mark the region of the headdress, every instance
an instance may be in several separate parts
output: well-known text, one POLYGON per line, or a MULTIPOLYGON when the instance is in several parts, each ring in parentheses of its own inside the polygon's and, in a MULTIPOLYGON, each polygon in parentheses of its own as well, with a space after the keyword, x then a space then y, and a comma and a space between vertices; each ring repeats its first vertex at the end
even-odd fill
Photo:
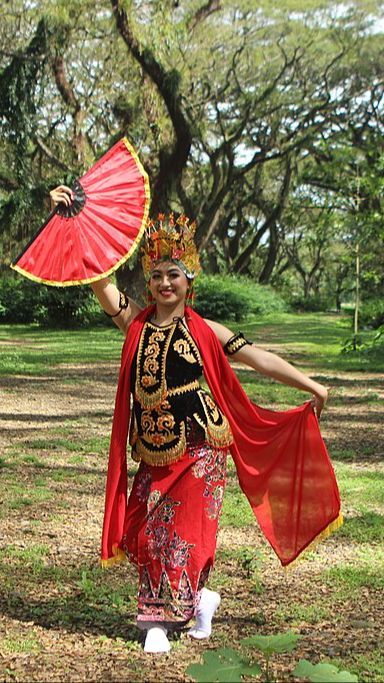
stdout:
POLYGON ((193 280, 201 271, 198 253, 194 241, 196 222, 190 222, 188 217, 181 215, 176 218, 172 212, 169 216, 159 213, 156 220, 149 220, 145 231, 142 252, 142 263, 145 279, 149 280, 153 266, 160 261, 171 261, 178 265, 189 280, 193 280))

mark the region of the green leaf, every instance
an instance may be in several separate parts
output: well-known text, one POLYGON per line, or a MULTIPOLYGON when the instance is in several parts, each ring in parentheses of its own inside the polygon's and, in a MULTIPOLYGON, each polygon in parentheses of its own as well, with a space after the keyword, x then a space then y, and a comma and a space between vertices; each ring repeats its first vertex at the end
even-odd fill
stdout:
POLYGON ((315 665, 306 660, 300 660, 293 672, 293 676, 306 679, 313 683, 352 683, 358 681, 358 677, 355 675, 347 671, 341 671, 334 665, 327 663, 319 663, 315 665))
POLYGON ((237 652, 230 648, 221 648, 217 650, 205 652, 203 656, 204 664, 190 664, 185 672, 194 679, 198 683, 241 683, 243 675, 256 676, 262 672, 258 664, 250 666, 248 661, 243 660, 237 652))
POLYGON ((259 635, 253 636, 242 640, 241 643, 254 647, 262 652, 267 656, 277 653, 290 652, 295 648, 300 635, 290 632, 286 633, 267 636, 259 635))

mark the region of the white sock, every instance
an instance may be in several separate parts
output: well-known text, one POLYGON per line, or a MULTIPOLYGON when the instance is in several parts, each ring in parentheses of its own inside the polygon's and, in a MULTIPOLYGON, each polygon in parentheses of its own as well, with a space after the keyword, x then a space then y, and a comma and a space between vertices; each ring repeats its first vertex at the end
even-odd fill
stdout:
POLYGON ((152 621, 152 625, 148 628, 144 646, 144 651, 147 653, 156 653, 169 652, 171 648, 170 642, 167 637, 167 630, 160 624, 155 624, 152 621))
POLYGON ((212 628, 212 618, 219 605, 221 600, 220 595, 216 592, 203 588, 201 592, 201 596, 199 604, 196 611, 196 625, 187 632, 192 637, 198 639, 208 638, 211 634, 212 628))

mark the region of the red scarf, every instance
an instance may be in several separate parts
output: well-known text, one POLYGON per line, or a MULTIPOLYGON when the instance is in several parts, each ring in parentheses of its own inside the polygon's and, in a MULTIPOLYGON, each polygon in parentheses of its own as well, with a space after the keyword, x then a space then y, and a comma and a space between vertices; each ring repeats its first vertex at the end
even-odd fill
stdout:
MULTIPOLYGON (((201 353, 206 381, 216 402, 229 420, 234 439, 231 451, 236 467, 240 486, 247 497, 263 533, 275 551, 283 565, 288 565, 318 537, 324 536, 341 523, 339 492, 333 469, 310 402, 286 411, 274 411, 261 408, 249 400, 230 365, 214 332, 196 312, 187 308, 186 313, 189 329, 201 353)), ((152 309, 144 309, 132 322, 123 347, 110 447, 102 544, 103 565, 116 561, 121 553, 119 549, 122 537, 127 500, 127 473, 126 450, 130 413, 130 370, 143 326, 152 309)))

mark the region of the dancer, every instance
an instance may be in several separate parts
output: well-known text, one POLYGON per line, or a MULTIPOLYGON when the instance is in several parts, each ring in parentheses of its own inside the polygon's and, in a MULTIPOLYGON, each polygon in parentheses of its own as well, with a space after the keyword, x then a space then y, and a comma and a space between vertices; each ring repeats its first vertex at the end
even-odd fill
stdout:
MULTIPOLYGON (((233 456, 240 484, 252 507, 263 532, 285 566, 313 541, 339 525, 339 496, 333 472, 317 423, 327 398, 327 390, 276 355, 256 347, 239 332, 235 334, 222 325, 199 317, 190 306, 194 281, 200 270, 198 254, 193 240, 195 225, 183 216, 176 219, 172 214, 148 223, 144 242, 142 262, 151 304, 144 310, 106 278, 91 285, 102 307, 125 335, 110 447, 102 546, 102 564, 107 565, 129 558, 139 570, 138 626, 146 630, 144 650, 149 653, 167 652, 170 648, 167 631, 186 625, 195 615, 196 622, 188 632, 192 638, 202 639, 210 636, 213 616, 220 603, 220 596, 205 586, 214 561, 218 523, 225 486, 226 459, 229 453, 233 456), (226 355, 274 379, 312 394, 312 400, 292 410, 279 412, 259 408, 247 398, 229 364, 226 355), (126 440, 130 443, 132 458, 140 463, 127 501, 126 440), (204 374, 209 390, 200 384, 204 374)), ((70 202, 70 189, 62 186, 51 192, 52 202, 70 202)))

